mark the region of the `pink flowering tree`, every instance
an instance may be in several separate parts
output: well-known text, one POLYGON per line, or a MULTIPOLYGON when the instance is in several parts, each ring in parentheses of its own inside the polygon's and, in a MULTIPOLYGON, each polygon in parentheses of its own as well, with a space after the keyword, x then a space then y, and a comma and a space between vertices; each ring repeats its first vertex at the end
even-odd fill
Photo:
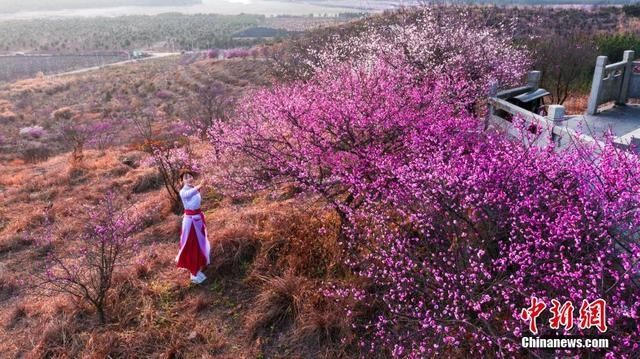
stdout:
POLYGON ((501 22, 488 27, 468 9, 464 7, 446 6, 429 6, 417 10, 403 11, 396 14, 398 18, 391 24, 376 24, 377 19, 368 20, 373 23, 354 33, 350 32, 333 36, 325 40, 320 48, 315 43, 294 52, 289 62, 284 65, 294 67, 298 73, 297 77, 306 78, 323 69, 329 69, 340 63, 364 64, 382 60, 397 68, 412 72, 415 78, 437 74, 444 76, 454 76, 462 72, 467 76, 468 84, 478 100, 482 99, 490 85, 495 82, 504 87, 518 84, 530 63, 527 50, 523 47, 514 45, 514 24, 501 22))
MULTIPOLYGON (((382 60, 370 68, 354 70, 343 64, 333 72, 324 72, 303 86, 282 86, 275 89, 263 90, 251 95, 253 100, 245 103, 234 122, 217 121, 209 132, 214 152, 215 182, 232 189, 254 190, 293 180, 309 190, 321 195, 334 206, 340 215, 344 216, 343 206, 357 206, 360 200, 353 195, 357 189, 344 181, 344 177, 361 176, 376 182, 377 157, 386 154, 393 155, 405 152, 401 139, 417 129, 424 122, 441 113, 453 113, 464 110, 468 103, 461 101, 449 101, 454 92, 462 96, 466 91, 465 82, 453 83, 448 79, 432 80, 416 85, 408 74, 397 71, 382 60)), ((467 126, 461 118, 460 124, 452 124, 442 131, 454 131, 467 126)))
MULTIPOLYGON (((519 339, 529 327, 518 317, 533 295, 550 304, 551 299, 574 301, 606 299, 609 333, 616 344, 612 352, 622 356, 637 352, 640 335, 638 316, 640 306, 638 229, 640 225, 640 159, 609 144, 601 148, 577 144, 560 153, 553 147, 533 147, 498 133, 485 131, 473 105, 481 101, 490 82, 511 83, 523 74, 526 58, 495 32, 436 17, 433 25, 427 22, 394 29, 395 41, 381 34, 376 57, 365 51, 334 60, 335 53, 321 54, 309 79, 253 93, 231 122, 216 122, 210 130, 215 181, 229 189, 253 190, 291 181, 326 200, 341 217, 343 232, 339 239, 345 250, 345 261, 362 280, 327 290, 328 296, 356 298, 357 305, 347 310, 361 336, 361 348, 365 354, 400 357, 459 356, 467 355, 508 357, 523 354, 519 339), (481 49, 496 57, 481 57, 481 49)), ((539 318, 542 334, 551 334, 548 312, 539 318)), ((573 329, 572 334, 599 334, 592 329, 573 329)), ((525 354, 542 355, 532 350, 525 354)))
MULTIPOLYGON (((352 255, 348 260, 359 274, 375 283, 375 288, 361 288, 348 294, 357 296, 365 303, 384 303, 377 317, 361 325, 369 330, 369 339, 362 341, 363 350, 370 352, 387 351, 397 357, 412 356, 420 357, 461 354, 513 356, 521 350, 519 338, 528 334, 527 324, 519 318, 520 310, 528 306, 531 295, 542 299, 550 308, 552 299, 570 301, 579 306, 582 300, 605 299, 609 305, 607 309, 609 332, 620 356, 637 351, 640 331, 637 324, 640 294, 638 275, 640 254, 637 232, 640 224, 638 169, 640 160, 609 145, 602 149, 581 148, 558 154, 546 148, 528 148, 497 135, 475 131, 475 135, 460 142, 449 136, 452 145, 435 145, 426 138, 417 137, 411 144, 406 163, 381 159, 380 174, 390 185, 374 186, 360 178, 353 178, 354 186, 361 184, 367 203, 350 213, 351 233, 347 247, 352 255)), ((549 312, 538 319, 542 334, 564 333, 548 328, 549 312)), ((569 331, 564 334, 599 335, 592 329, 569 331)))
POLYGON ((137 243, 132 239, 141 221, 138 214, 121 209, 117 199, 113 193, 108 193, 97 206, 87 208, 87 217, 84 228, 79 234, 71 238, 67 237, 57 238, 55 234, 55 225, 50 214, 46 212, 46 233, 37 241, 41 244, 48 247, 45 263, 46 267, 43 274, 37 276, 39 280, 39 288, 65 294, 94 307, 102 324, 107 322, 107 298, 113 283, 113 273, 126 263, 129 257, 135 253, 137 243), (69 242, 73 241, 75 247, 70 253, 58 247, 58 244, 69 242))

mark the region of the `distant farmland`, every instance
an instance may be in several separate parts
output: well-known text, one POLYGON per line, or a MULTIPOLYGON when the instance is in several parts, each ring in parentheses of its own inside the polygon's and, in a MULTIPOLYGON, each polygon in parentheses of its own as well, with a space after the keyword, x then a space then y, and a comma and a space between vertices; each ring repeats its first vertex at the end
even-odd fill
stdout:
POLYGON ((33 77, 40 73, 47 75, 89 67, 97 66, 122 61, 128 58, 126 54, 92 54, 90 55, 14 55, 0 56, 0 82, 6 82, 33 77))

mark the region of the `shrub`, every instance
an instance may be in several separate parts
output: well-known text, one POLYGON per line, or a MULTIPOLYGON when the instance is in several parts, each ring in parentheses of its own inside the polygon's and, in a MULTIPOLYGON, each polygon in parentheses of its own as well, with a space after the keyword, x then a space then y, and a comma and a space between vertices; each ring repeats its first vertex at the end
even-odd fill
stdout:
MULTIPOLYGON (((471 100, 449 100, 448 95, 457 89, 457 96, 464 96, 469 88, 446 79, 427 80, 414 86, 408 74, 397 71, 385 62, 381 61, 371 67, 354 70, 345 65, 336 68, 335 72, 323 72, 304 86, 284 86, 252 94, 252 101, 245 104, 235 121, 229 123, 219 122, 209 131, 215 151, 211 157, 220 159, 213 164, 214 181, 228 188, 238 188, 252 190, 266 188, 278 182, 289 182, 293 180, 302 187, 321 195, 336 207, 344 220, 343 206, 357 206, 356 198, 350 195, 355 189, 339 179, 348 176, 361 176, 375 179, 367 172, 375 173, 375 157, 380 154, 397 154, 403 151, 400 139, 417 130, 433 116, 465 110, 471 100)), ((460 123, 437 130, 459 132, 473 120, 461 118, 460 123)))
MULTIPOLYGON (((125 263, 126 257, 132 254, 136 247, 132 237, 140 220, 139 216, 128 213, 119 209, 117 205, 117 200, 113 194, 109 192, 96 208, 88 208, 88 219, 84 230, 77 239, 80 245, 79 250, 70 257, 65 257, 54 249, 47 252, 45 274, 40 277, 40 288, 66 294, 89 304, 95 308, 101 323, 105 324, 107 320, 106 306, 107 300, 113 281, 114 272, 125 263)), ((52 246, 53 236, 51 232, 40 241, 43 245, 52 246)), ((65 242, 74 238, 64 238, 65 242)))
POLYGON ((109 121, 100 121, 98 122, 93 122, 87 126, 86 131, 89 135, 89 137, 87 141, 87 145, 93 148, 103 151, 112 145, 114 141, 115 133, 114 124, 109 121))
MULTIPOLYGON (((184 125, 194 133, 201 137, 205 137, 207 131, 215 121, 226 121, 231 117, 233 109, 235 105, 235 100, 230 91, 225 87, 224 83, 214 80, 209 80, 199 85, 195 95, 188 98, 183 106, 184 110, 184 125)), ((185 130, 179 135, 184 135, 185 130)))
POLYGON ((233 49, 225 50, 224 53, 224 58, 228 59, 239 58, 246 58, 251 56, 251 52, 247 49, 241 48, 235 48, 233 49))
POLYGON ((263 52, 262 48, 258 47, 254 47, 249 50, 250 55, 253 59, 257 59, 263 52))
POLYGON ((51 155, 51 151, 46 145, 38 143, 29 142, 23 143, 19 150, 22 158, 25 162, 30 163, 35 163, 47 160, 51 155))
POLYGON ((597 45, 599 54, 602 55, 608 56, 610 62, 614 62, 621 61, 625 50, 634 50, 636 54, 640 53, 640 38, 634 34, 630 33, 617 33, 613 34, 603 35, 596 38, 597 45))
POLYGON ((218 59, 220 56, 222 52, 218 49, 214 49, 209 49, 207 52, 207 58, 210 59, 218 59))
POLYGON ((59 133, 65 145, 72 150, 71 161, 71 171, 82 171, 82 166, 84 158, 84 149, 85 145, 91 136, 91 132, 90 127, 77 122, 74 120, 67 120, 61 119, 59 123, 57 124, 59 133))
POLYGON ((32 139, 39 139, 43 138, 46 134, 46 132, 42 126, 34 125, 35 126, 24 127, 19 130, 19 132, 20 136, 25 138, 32 139))
POLYGON ((51 117, 55 120, 69 120, 73 118, 75 114, 76 114, 74 110, 69 107, 64 107, 58 109, 53 112, 52 111, 51 117))
POLYGON ((500 138, 478 134, 479 141, 465 141, 463 151, 448 146, 414 145, 417 152, 409 155, 411 163, 402 166, 402 173, 393 163, 386 173, 398 173, 392 188, 368 187, 367 195, 378 199, 353 212, 352 223, 357 223, 350 238, 361 244, 351 247, 350 253, 358 253, 368 248, 368 256, 355 258, 360 274, 372 280, 379 287, 359 293, 364 303, 383 302, 386 308, 371 323, 370 342, 362 343, 370 351, 388 350, 395 356, 415 355, 426 356, 455 352, 486 354, 519 351, 523 324, 517 315, 519 309, 526 306, 530 296, 579 302, 583 299, 605 298, 614 308, 609 308, 610 324, 616 323, 616 328, 609 332, 622 344, 616 350, 622 354, 634 349, 631 343, 639 336, 632 319, 640 292, 632 276, 623 274, 633 268, 638 245, 633 239, 638 215, 637 184, 631 180, 635 174, 618 172, 620 168, 637 168, 638 160, 607 146, 600 154, 579 150, 558 155, 547 149, 526 148, 500 138))
POLYGON ((319 46, 315 45, 307 47, 299 53, 295 53, 289 64, 285 62, 285 66, 293 68, 293 77, 306 79, 322 69, 329 69, 340 63, 365 64, 382 60, 393 67, 414 72, 415 77, 439 75, 452 78, 461 75, 466 78, 469 93, 482 99, 493 82, 497 82, 502 88, 517 84, 529 64, 528 52, 514 44, 513 34, 515 30, 512 24, 496 21, 488 27, 486 19, 474 16, 473 9, 453 6, 431 6, 415 10, 397 12, 398 19, 392 24, 381 26, 365 24, 358 30, 332 36, 319 46))

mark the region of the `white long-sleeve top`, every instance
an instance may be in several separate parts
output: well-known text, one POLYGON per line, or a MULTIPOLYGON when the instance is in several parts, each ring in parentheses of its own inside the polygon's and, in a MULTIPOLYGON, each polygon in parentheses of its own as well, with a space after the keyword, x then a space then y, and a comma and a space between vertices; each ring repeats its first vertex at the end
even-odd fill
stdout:
POLYGON ((182 200, 184 208, 188 210, 195 210, 200 209, 201 203, 201 196, 198 190, 191 186, 185 185, 180 191, 180 196, 182 200))

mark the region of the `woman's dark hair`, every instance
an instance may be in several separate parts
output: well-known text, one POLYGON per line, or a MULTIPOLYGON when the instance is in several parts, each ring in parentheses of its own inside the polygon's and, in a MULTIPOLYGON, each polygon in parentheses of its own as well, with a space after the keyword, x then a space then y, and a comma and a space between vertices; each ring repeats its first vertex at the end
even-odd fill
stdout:
POLYGON ((194 171, 190 169, 186 169, 186 168, 181 170, 179 175, 181 180, 185 181, 184 180, 184 176, 187 174, 189 174, 193 177, 195 177, 198 175, 197 172, 194 171))

